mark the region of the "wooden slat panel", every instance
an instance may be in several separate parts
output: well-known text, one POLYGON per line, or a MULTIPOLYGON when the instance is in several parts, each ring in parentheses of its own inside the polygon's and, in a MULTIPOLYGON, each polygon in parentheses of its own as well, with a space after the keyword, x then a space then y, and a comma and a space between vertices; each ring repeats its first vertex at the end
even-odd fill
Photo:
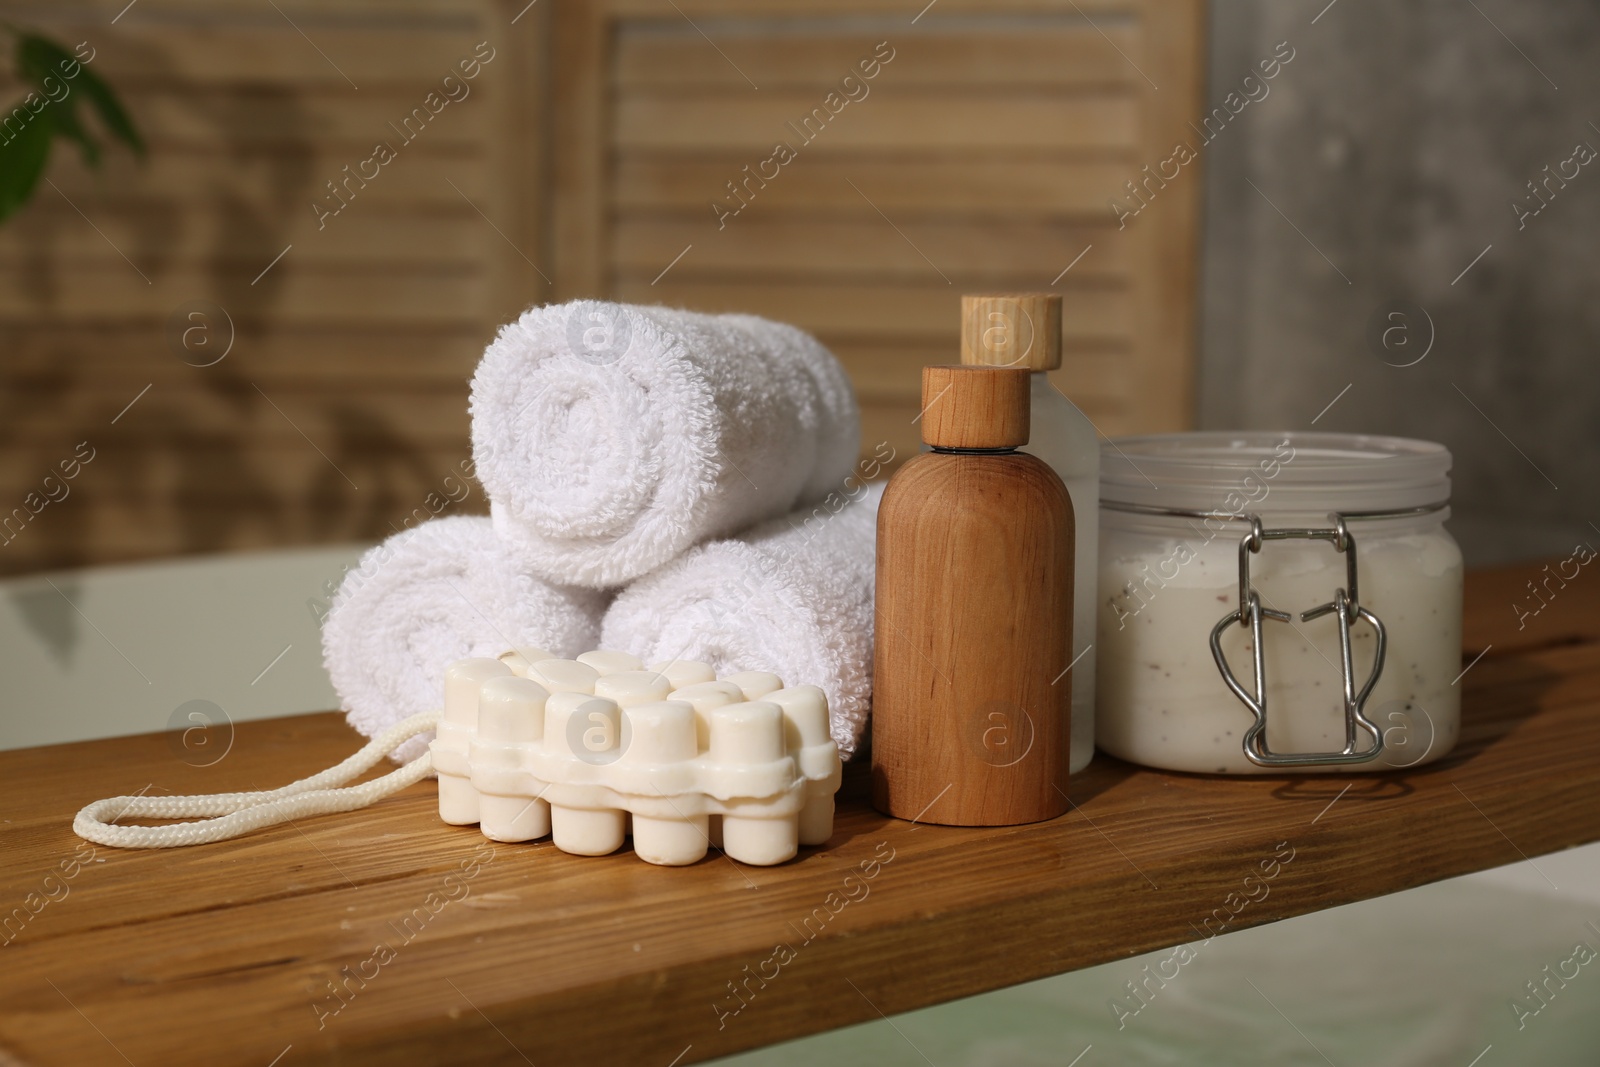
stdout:
MULTIPOLYGON (((161 204, 197 208, 217 200, 250 200, 280 216, 300 212, 313 219, 310 203, 320 200, 331 209, 339 205, 325 183, 334 182, 352 209, 327 225, 341 225, 358 206, 435 213, 445 209, 454 214, 472 213, 462 194, 481 204, 488 183, 476 148, 448 153, 422 152, 425 136, 401 152, 368 181, 359 175, 374 146, 350 147, 314 142, 292 150, 262 145, 225 146, 214 143, 202 149, 165 148, 154 152, 142 163, 119 151, 107 158, 101 171, 88 171, 70 149, 52 160, 50 179, 87 212, 89 200, 134 209, 159 210, 161 204)), ((62 200, 47 186, 33 206, 47 209, 62 200)))
MULTIPOLYGON (((340 435, 355 443, 382 439, 403 424, 408 438, 435 447, 463 437, 467 384, 481 347, 467 339, 456 350, 428 358, 429 348, 396 338, 356 345, 373 353, 353 355, 330 343, 304 347, 278 338, 270 346, 247 340, 218 368, 192 368, 173 359, 147 358, 130 367, 125 360, 77 361, 75 377, 14 381, 9 396, 14 405, 36 407, 45 422, 55 422, 65 397, 94 433, 148 385, 152 387, 128 417, 130 423, 162 423, 222 432, 238 422, 238 399, 258 408, 257 385, 320 445, 340 435), (329 423, 329 413, 348 405, 332 398, 370 386, 372 360, 380 350, 387 355, 382 416, 348 428, 329 423)), ((850 375, 863 405, 912 403, 919 395, 921 366, 955 359, 954 344, 890 345, 848 340, 828 342, 850 375)), ((1122 409, 1130 378, 1127 354, 1103 351, 1069 352, 1056 383, 1086 410, 1122 409)), ((276 448, 296 452, 305 446, 298 432, 278 415, 259 410, 251 417, 249 439, 252 448, 276 448)), ((59 426, 59 443, 44 453, 60 451, 82 437, 59 426)), ((53 431, 43 425, 29 431, 30 438, 53 431)), ((18 467, 19 486, 32 477, 18 467)), ((148 343, 153 351, 163 345, 159 336, 148 343)), ((0 488, 13 481, 0 471, 0 488)))
POLYGON ((616 101, 612 141, 621 150, 746 151, 765 159, 779 140, 804 154, 911 151, 958 147, 965 150, 1004 149, 1063 151, 1126 150, 1136 145, 1137 109, 1132 97, 1050 97, 1018 94, 977 99, 956 95, 892 95, 885 90, 830 117, 818 94, 781 90, 746 99, 723 93, 691 97, 628 96, 616 101), (809 131, 801 131, 801 123, 817 107, 831 120, 824 124, 814 119, 809 131))
MULTIPOLYGON (((422 391, 381 394, 365 404, 329 404, 326 389, 316 396, 271 389, 268 394, 281 413, 261 400, 247 382, 231 397, 170 392, 158 403, 154 389, 132 409, 156 413, 135 418, 131 412, 119 423, 132 421, 134 429, 118 432, 107 428, 109 421, 139 390, 95 402, 95 411, 62 424, 30 427, 28 446, 16 446, 19 467, 0 481, 20 497, 62 459, 72 456, 75 443, 87 441, 115 461, 107 464, 96 459, 91 469, 110 470, 123 464, 119 484, 141 484, 143 466, 159 467, 169 462, 209 469, 229 456, 263 471, 273 470, 285 457, 314 468, 314 473, 334 472, 306 438, 343 469, 410 465, 413 455, 447 452, 469 455, 469 421, 462 389, 460 407, 438 402, 422 391), (406 414, 420 414, 421 418, 408 420, 406 414)), ((293 496, 288 483, 284 483, 284 497, 293 496)))
POLYGON ((127 263, 106 261, 73 269, 70 276, 42 286, 36 271, 24 267, 0 266, 0 319, 31 317, 41 312, 79 317, 86 321, 125 318, 149 313, 153 308, 165 312, 190 299, 212 297, 227 306, 230 292, 283 321, 335 324, 378 320, 424 324, 479 321, 483 308, 481 275, 473 268, 446 269, 430 274, 415 269, 386 272, 294 267, 274 276, 268 289, 251 289, 251 274, 181 268, 149 273, 149 285, 127 263))
POLYGON ((919 452, 922 445, 919 427, 914 421, 921 408, 920 398, 914 397, 906 400, 880 399, 865 400, 861 407, 862 435, 861 457, 874 456, 881 443, 887 443, 894 451, 894 460, 888 465, 891 471, 919 452))
MULTIPOLYGON (((670 275, 653 287, 646 281, 623 280, 616 286, 618 298, 636 303, 661 303, 714 312, 741 311, 787 320, 821 335, 842 334, 878 338, 930 337, 948 340, 949 350, 954 352, 959 324, 960 290, 936 281, 925 287, 884 285, 871 286, 804 283, 780 286, 726 282, 714 284, 676 283, 670 275)), ((1131 302, 1126 291, 1113 290, 1102 292, 1064 292, 1062 336, 1088 340, 1124 337, 1131 331, 1131 302)))
MULTIPOLYGON (((184 425, 166 428, 161 435, 99 436, 95 460, 83 468, 63 506, 83 496, 126 509, 159 511, 172 506, 214 507, 231 503, 277 501, 294 511, 309 487, 327 485, 348 507, 367 506, 379 498, 386 500, 400 487, 415 487, 405 493, 401 514, 418 504, 450 474, 461 475, 461 465, 471 454, 463 415, 456 434, 426 441, 410 437, 397 419, 382 432, 343 440, 318 431, 305 409, 281 397, 279 402, 305 418, 302 423, 325 457, 301 437, 253 436, 243 449, 220 419, 210 426, 184 425)), ((258 416, 251 420, 252 429, 265 428, 265 420, 258 416)))
POLYGON ((619 28, 606 88, 613 94, 611 291, 626 299, 757 310, 816 330, 839 351, 867 406, 915 402, 919 363, 954 356, 955 302, 936 293, 935 275, 958 291, 989 287, 1043 288, 1058 281, 1066 297, 1067 366, 1054 377, 1108 431, 1182 426, 1191 338, 1169 328, 1192 309, 1193 190, 1181 193, 1175 232, 1131 235, 1117 225, 1109 206, 1157 142, 1174 137, 1174 118, 1195 106, 1200 35, 1196 3, 1124 5, 1090 26, 1083 7, 1046 14, 1036 4, 942 5, 920 28, 890 35, 871 20, 888 14, 869 4, 831 25, 826 14, 708 0, 692 28, 652 16, 632 3, 605 0, 619 28), (776 137, 799 143, 792 127, 877 40, 892 39, 896 57, 871 84, 869 96, 846 108, 775 177, 753 180, 746 168, 766 158, 776 137), (1163 71, 1177 86, 1161 101, 1139 64, 1163 71), (1149 32, 1153 20, 1176 19, 1160 35, 1149 32))
MULTIPOLYGON (((238 383, 232 396, 152 389, 132 410, 158 413, 137 418, 130 412, 119 424, 132 420, 131 439, 107 428, 110 420, 143 388, 137 385, 121 394, 83 397, 75 406, 93 405, 93 410, 64 421, 17 427, 27 429, 27 444, 14 443, 17 466, 0 478, 0 485, 19 494, 37 486, 38 480, 62 459, 72 456, 74 444, 87 440, 97 448, 112 442, 117 460, 160 465, 169 450, 178 461, 198 448, 230 456, 261 456, 263 469, 274 466, 281 457, 318 458, 307 438, 343 468, 351 456, 373 457, 385 465, 404 462, 410 454, 455 450, 467 455, 469 426, 463 383, 459 381, 430 390, 384 392, 364 404, 332 404, 326 387, 314 393, 268 385, 267 395, 282 413, 262 401, 247 382, 238 383), (459 407, 437 399, 434 393, 450 394, 460 389, 459 407)), ((115 466, 96 461, 96 470, 115 466)))
MULTIPOLYGON (((393 425, 385 436, 371 436, 345 443, 320 437, 318 444, 340 465, 337 471, 302 438, 272 440, 263 432, 260 418, 235 427, 217 419, 202 427, 179 406, 158 410, 162 423, 104 431, 104 420, 88 434, 98 453, 70 484, 70 493, 28 521, 0 555, 2 566, 64 567, 105 560, 377 538, 438 511, 452 493, 459 500, 442 513, 483 513, 487 505, 480 485, 462 480, 461 462, 469 457, 463 416, 458 433, 431 443, 393 425)), ((0 487, 11 506, 19 505, 59 458, 72 454, 70 440, 57 452, 42 446, 20 460, 34 478, 0 487)), ((303 413, 291 402, 278 398, 299 416, 303 413)))
POLYGON ((505 322, 530 305, 549 301, 555 267, 547 245, 554 232, 549 220, 551 159, 565 148, 550 137, 551 87, 551 6, 511 0, 493 0, 485 33, 506 56, 506 62, 484 76, 498 87, 487 99, 493 135, 488 142, 483 163, 488 175, 486 200, 475 206, 485 214, 484 225, 496 232, 486 264, 489 270, 488 306, 490 322, 505 322))
POLYGON ((826 272, 835 276, 926 277, 930 260, 951 277, 1006 279, 1037 287, 1048 285, 1086 246, 1095 245, 1103 254, 1088 253, 1068 277, 1074 283, 1124 278, 1128 268, 1125 243, 1113 240, 1115 226, 1041 222, 995 223, 906 221, 898 234, 878 216, 856 222, 790 220, 754 210, 719 231, 712 221, 625 215, 613 222, 611 261, 624 270, 656 274, 688 245, 695 245, 674 270, 687 274, 708 271, 826 272))
POLYGON ((607 101, 603 72, 612 30, 600 5, 581 2, 562 7, 552 15, 550 89, 553 114, 550 131, 557 149, 552 155, 550 171, 552 253, 556 260, 554 299, 604 296, 607 198, 611 167, 606 151, 607 101))
MULTIPOLYGON (((1028 33, 916 34, 907 38, 899 27, 888 32, 894 57, 868 83, 869 95, 879 84, 950 87, 968 84, 985 89, 996 86, 1131 86, 1138 75, 1119 49, 1137 63, 1138 37, 1131 27, 1111 25, 1104 36, 1083 25, 1072 29, 1046 29, 1028 33)), ((747 91, 749 87, 739 71, 749 73, 763 91, 804 87, 826 90, 849 73, 861 77, 856 63, 872 57, 875 44, 887 37, 866 31, 828 35, 784 33, 781 22, 762 35, 757 32, 710 32, 706 35, 732 62, 719 62, 709 42, 697 34, 622 33, 611 74, 614 86, 627 91, 716 87, 747 91)))
MULTIPOLYGON (((469 428, 467 382, 458 379, 450 386, 431 391, 387 391, 375 399, 326 387, 314 393, 266 390, 262 396, 250 383, 256 379, 239 375, 226 389, 206 394, 193 391, 158 397, 152 389, 150 410, 180 409, 189 413, 189 423, 197 428, 231 432, 242 426, 248 428, 248 448, 286 446, 298 455, 303 447, 308 457, 316 453, 306 441, 307 437, 337 463, 345 454, 365 454, 374 441, 398 451, 423 450, 458 445, 465 451, 469 428)), ((154 414, 140 416, 157 436, 165 431, 154 414)))
MULTIPOLYGON (((852 181, 880 209, 900 223, 908 212, 937 215, 941 218, 1013 219, 1060 216, 1114 219, 1106 203, 1138 169, 1125 163, 1012 159, 977 159, 954 151, 949 158, 894 162, 878 159, 844 160, 806 154, 781 169, 778 177, 762 188, 746 213, 727 222, 729 228, 770 211, 799 210, 832 218, 871 217, 877 214, 850 185, 852 181)), ((671 209, 700 213, 715 220, 710 204, 729 196, 725 183, 744 177, 741 167, 757 164, 766 155, 676 157, 631 153, 617 159, 613 203, 624 210, 671 209)))
MULTIPOLYGON (((164 317, 123 321, 96 328, 78 320, 7 326, 6 361, 14 376, 8 384, 9 393, 30 392, 35 395, 105 395, 125 402, 147 383, 162 391, 169 387, 204 387, 212 378, 244 376, 271 392, 276 388, 334 392, 372 383, 373 367, 381 365, 385 389, 434 388, 444 383, 459 387, 472 373, 491 334, 488 329, 383 328, 374 323, 343 331, 317 326, 294 330, 277 324, 264 333, 257 322, 237 321, 234 347, 213 367, 195 367, 181 361, 168 343, 164 317), (30 368, 40 373, 36 379, 25 377, 30 368)), ((214 325, 216 344, 226 344, 226 324, 214 325)), ((209 357, 190 355, 197 362, 209 357)))
MULTIPOLYGON (((762 4, 757 10, 762 16, 791 15, 807 17, 874 14, 889 18, 905 17, 906 5, 868 4, 860 0, 773 0, 762 4)), ((1063 12, 1060 0, 1005 0, 1003 7, 994 0, 943 0, 923 17, 932 25, 937 25, 953 14, 1037 13, 1059 16, 1063 12)), ((685 15, 716 17, 749 17, 752 13, 751 0, 674 0, 675 6, 685 15)), ((655 0, 604 0, 607 11, 618 18, 649 20, 654 19, 674 23, 677 16, 664 14, 655 0)), ((1074 0, 1073 9, 1091 15, 1128 15, 1138 10, 1137 0, 1074 0)), ((187 0, 196 4, 202 0, 187 0)))
POLYGON ((266 232, 240 220, 240 203, 184 204, 177 202, 78 203, 100 229, 99 233, 64 202, 43 201, 0 228, 0 266, 72 272, 97 263, 120 263, 118 248, 146 271, 224 265, 259 273, 288 244, 295 264, 389 269, 408 264, 421 269, 475 269, 489 246, 501 239, 463 202, 460 212, 433 214, 358 203, 319 230, 315 216, 300 204, 256 209, 279 225, 266 232), (174 226, 158 225, 172 219, 174 226))
POLYGON ((458 0, 337 0, 337 6, 324 0, 273 0, 278 15, 271 8, 250 6, 230 11, 219 8, 215 0, 142 0, 122 17, 118 18, 128 7, 127 0, 73 0, 48 9, 48 21, 41 19, 40 26, 77 23, 100 27, 110 25, 115 17, 117 26, 246 24, 276 27, 286 15, 302 28, 322 30, 333 24, 357 24, 377 28, 400 20, 417 27, 455 34, 472 25, 474 9, 458 0))
MULTIPOLYGON (((1191 298, 1179 290, 1194 223, 1183 205, 1169 227, 1157 208, 1135 224, 1162 235, 1117 231, 1107 204, 1195 97, 1198 5, 1168 0, 1147 10, 1130 0, 941 1, 912 25, 907 11, 850 0, 677 0, 576 0, 569 4, 278 0, 314 46, 269 6, 221 10, 213 0, 143 0, 112 25, 125 0, 48 11, 58 37, 80 24, 101 50, 95 67, 122 88, 155 151, 142 171, 115 152, 98 180, 63 150, 50 176, 156 284, 148 285, 52 190, 0 232, 0 316, 6 320, 7 364, 0 386, 0 471, 32 471, 39 448, 75 426, 104 437, 110 419, 147 383, 153 390, 117 424, 102 472, 123 471, 103 500, 75 492, 88 558, 325 538, 305 495, 331 478, 361 502, 370 490, 353 491, 249 385, 260 384, 316 442, 353 462, 370 451, 391 456, 389 483, 411 493, 419 469, 391 458, 465 453, 464 380, 495 325, 546 293, 541 268, 559 296, 598 295, 755 311, 817 329, 855 376, 869 421, 915 448, 918 364, 954 356, 956 299, 963 288, 1047 285, 1087 244, 1094 246, 1066 277, 1069 392, 1109 434, 1171 418, 1191 298), (322 232, 309 205, 327 180, 366 155, 472 45, 487 38, 499 51, 464 104, 452 104, 322 232), (897 48, 864 100, 851 105, 720 232, 710 204, 881 39, 897 48), (237 350, 218 368, 190 369, 168 351, 162 325, 176 303, 200 295, 227 304, 242 326, 237 350), (182 443, 199 435, 247 476, 180 477, 182 443), (699 36, 701 29, 763 86, 759 94, 699 36), (130 493, 140 469, 154 479, 141 516, 130 493), (285 244, 295 246, 255 287, 249 283, 285 244), (219 481, 232 509, 207 498, 204 481, 219 481), (655 286, 648 284, 688 244, 695 248, 655 286), (207 533, 184 512, 224 518, 207 533), (1134 62, 1157 75, 1159 95, 1135 72, 1134 62), (358 93, 315 49, 362 86, 358 93)), ((338 510, 344 536, 380 536, 376 510, 338 510)), ((45 557, 20 541, 4 568, 45 557)))
POLYGON ((1139 388, 1134 359, 1129 352, 1069 352, 1064 353, 1063 368, 1051 374, 1051 382, 1085 412, 1102 411, 1126 412, 1131 406, 1130 399, 1139 388))
POLYGON ((398 152, 467 148, 482 144, 487 134, 487 111, 479 97, 490 83, 480 78, 475 93, 460 103, 448 103, 435 115, 422 102, 432 86, 425 84, 413 90, 377 88, 370 91, 337 96, 330 93, 305 93, 273 87, 205 88, 166 86, 136 87, 124 94, 125 103, 154 149, 175 143, 204 146, 258 144, 348 144, 369 154, 377 141, 386 141, 398 152), (427 119, 413 119, 409 131, 402 124, 419 107, 427 119))
MULTIPOLYGON (((114 149, 97 175, 63 146, 34 202, 0 230, 0 306, 7 361, 0 377, 0 491, 15 504, 80 440, 99 450, 63 502, 51 505, 0 557, 3 572, 176 553, 381 537, 468 455, 467 380, 496 324, 544 293, 512 241, 535 251, 521 202, 537 194, 537 155, 505 152, 519 75, 539 68, 521 31, 541 24, 538 12, 511 30, 505 4, 280 0, 275 6, 221 8, 211 0, 123 0, 50 10, 39 28, 64 40, 92 39, 99 53, 91 67, 117 87, 152 149, 143 164, 114 149), (179 304, 199 297, 223 304, 235 319, 235 346, 216 367, 189 367, 171 350, 165 324, 179 304), (407 145, 393 129, 479 41, 492 39, 498 51, 461 101, 449 104, 407 145), (382 139, 399 154, 320 230, 311 204, 382 139)), ((526 116, 514 136, 529 139, 526 116)))
MULTIPOLYGON (((1194 162, 1179 195, 1164 191, 1129 229, 1139 270, 1146 281, 1138 293, 1136 349, 1141 361, 1138 412, 1145 426, 1174 430, 1192 425, 1194 400, 1195 293, 1198 286, 1200 189, 1206 160, 1194 162)), ((1142 89, 1144 112, 1141 153, 1147 162, 1164 158, 1173 145, 1190 137, 1188 124, 1203 95, 1205 80, 1204 50, 1205 18, 1202 4, 1144 0, 1140 7, 1152 64, 1165 71, 1166 92, 1142 89)))
MULTIPOLYGON (((336 497, 338 510, 388 509, 398 517, 423 504, 428 492, 461 496, 462 463, 471 458, 464 432, 452 440, 412 441, 398 433, 388 438, 366 438, 344 451, 330 453, 340 469, 336 470, 302 439, 254 442, 242 450, 224 426, 205 430, 184 426, 159 439, 97 438, 95 460, 82 468, 64 500, 46 506, 39 519, 72 509, 82 521, 81 511, 112 505, 123 513, 145 511, 154 514, 186 507, 201 510, 274 503, 285 512, 321 506, 336 497), (303 498, 315 487, 325 499, 313 504, 303 498), (443 488, 444 477, 454 474, 457 480, 443 488)), ((32 479, 6 485, 8 508, 19 504, 29 488, 36 489, 50 464, 33 462, 32 479)), ((465 499, 476 499, 483 510, 482 491, 474 481, 465 499)), ((59 458, 72 455, 70 442, 59 458)))
MULTIPOLYGON (((259 501, 215 500, 200 494, 151 506, 112 501, 82 501, 88 520, 45 512, 5 549, 31 553, 38 569, 63 569, 113 559, 135 559, 256 550, 281 550, 287 545, 375 541, 404 528, 411 508, 420 507, 429 489, 426 482, 393 486, 382 500, 367 501, 338 480, 348 493, 348 502, 303 488, 293 496, 259 501)), ((441 514, 483 514, 481 495, 476 509, 464 505, 441 514)))
MULTIPOLYGON (((457 68, 458 61, 473 59, 475 46, 486 38, 469 30, 446 32, 380 25, 360 28, 326 25, 305 27, 314 47, 281 17, 273 24, 176 26, 139 24, 136 10, 108 34, 96 25, 96 40, 104 39, 92 67, 115 86, 173 82, 237 83, 254 81, 293 87, 324 87, 336 93, 351 93, 350 81, 363 92, 386 87, 406 87, 420 95, 457 68)), ((217 9, 218 22, 227 15, 217 9)))

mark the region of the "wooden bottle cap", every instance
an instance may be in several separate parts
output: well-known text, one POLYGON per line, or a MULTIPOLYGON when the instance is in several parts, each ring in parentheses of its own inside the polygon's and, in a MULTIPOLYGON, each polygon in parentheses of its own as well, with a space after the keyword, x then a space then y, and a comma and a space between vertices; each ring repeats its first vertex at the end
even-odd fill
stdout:
POLYGON ((924 443, 937 448, 983 449, 1014 448, 1028 443, 1030 429, 1030 374, 1029 370, 984 366, 938 365, 923 367, 922 388, 923 409, 922 432, 924 443))
POLYGON ((1004 293, 1000 294, 965 294, 962 299, 961 362, 968 364, 1024 368, 1033 371, 1053 370, 1061 366, 1061 296, 1054 293, 1004 293))

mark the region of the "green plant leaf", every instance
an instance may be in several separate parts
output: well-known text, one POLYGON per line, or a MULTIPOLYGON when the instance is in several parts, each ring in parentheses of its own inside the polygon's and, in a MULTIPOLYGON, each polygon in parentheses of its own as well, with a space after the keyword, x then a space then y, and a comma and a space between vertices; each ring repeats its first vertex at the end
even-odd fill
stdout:
POLYGON ((20 33, 17 37, 15 60, 18 74, 43 92, 46 77, 53 75, 60 81, 67 81, 58 64, 63 60, 73 63, 77 62, 74 56, 59 45, 39 35, 30 33, 20 33))
POLYGON ((102 147, 83 122, 77 105, 85 99, 111 135, 142 157, 146 146, 128 114, 111 88, 66 48, 48 38, 1 23, 0 27, 16 37, 14 60, 18 76, 47 102, 35 113, 20 104, 0 113, 0 221, 17 212, 33 193, 47 163, 54 136, 76 142, 87 166, 98 167, 102 147))
POLYGON ((55 126, 42 114, 32 116, 11 139, 0 144, 0 221, 16 212, 27 201, 44 170, 49 154, 55 126))
POLYGON ((55 126, 55 132, 79 145, 85 165, 92 169, 97 169, 100 161, 100 147, 98 142, 91 138, 78 119, 76 111, 62 102, 53 102, 45 107, 38 119, 47 120, 55 126))
POLYGON ((142 158, 145 153, 145 145, 131 119, 110 87, 96 75, 84 67, 75 80, 79 89, 86 94, 106 127, 112 135, 127 145, 134 153, 142 158))
POLYGON ((36 119, 51 125, 56 133, 78 144, 85 163, 91 169, 97 168, 100 160, 100 147, 98 141, 91 137, 79 118, 77 108, 81 95, 74 92, 73 79, 67 77, 65 71, 77 67, 81 75, 81 64, 61 46, 37 34, 18 34, 15 58, 18 75, 34 86, 38 94, 49 101, 36 119))
POLYGON ((69 87, 67 95, 52 103, 52 108, 69 113, 65 119, 57 118, 56 127, 59 132, 80 144, 87 162, 91 154, 98 160, 98 145, 88 147, 91 142, 75 111, 81 93, 95 110, 108 131, 142 157, 146 148, 131 119, 110 87, 64 47, 38 34, 24 33, 18 36, 16 59, 19 74, 33 83, 45 97, 45 81, 48 76, 69 87), (62 68, 64 64, 78 69, 76 77, 67 78, 62 68))

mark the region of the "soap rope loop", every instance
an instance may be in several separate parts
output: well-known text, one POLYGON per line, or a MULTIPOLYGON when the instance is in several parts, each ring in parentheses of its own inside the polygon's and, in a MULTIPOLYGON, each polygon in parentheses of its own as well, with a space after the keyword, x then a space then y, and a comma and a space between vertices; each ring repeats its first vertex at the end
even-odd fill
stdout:
POLYGON ((297 818, 360 809, 418 782, 432 772, 431 751, 382 777, 353 786, 344 785, 379 763, 403 741, 436 728, 441 716, 437 711, 410 716, 386 730, 338 765, 275 790, 183 796, 119 796, 92 802, 77 813, 72 830, 80 837, 95 844, 123 848, 168 848, 226 840, 263 827, 274 826, 297 818), (117 820, 126 817, 193 820, 162 826, 117 825, 117 820))

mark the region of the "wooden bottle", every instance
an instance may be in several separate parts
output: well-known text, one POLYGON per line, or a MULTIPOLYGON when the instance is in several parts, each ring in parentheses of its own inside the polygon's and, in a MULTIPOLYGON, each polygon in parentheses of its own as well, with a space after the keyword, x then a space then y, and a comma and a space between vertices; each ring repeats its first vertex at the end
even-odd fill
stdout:
POLYGON ((1016 451, 1029 437, 1029 370, 980 366, 933 366, 923 370, 923 439, 934 450, 911 459, 890 479, 878 517, 874 691, 872 715, 873 804, 894 817, 948 825, 1009 825, 1051 819, 1067 809, 1071 685, 1067 674, 1072 625, 1074 524, 1069 496, 1059 477, 1042 460, 1016 451))

